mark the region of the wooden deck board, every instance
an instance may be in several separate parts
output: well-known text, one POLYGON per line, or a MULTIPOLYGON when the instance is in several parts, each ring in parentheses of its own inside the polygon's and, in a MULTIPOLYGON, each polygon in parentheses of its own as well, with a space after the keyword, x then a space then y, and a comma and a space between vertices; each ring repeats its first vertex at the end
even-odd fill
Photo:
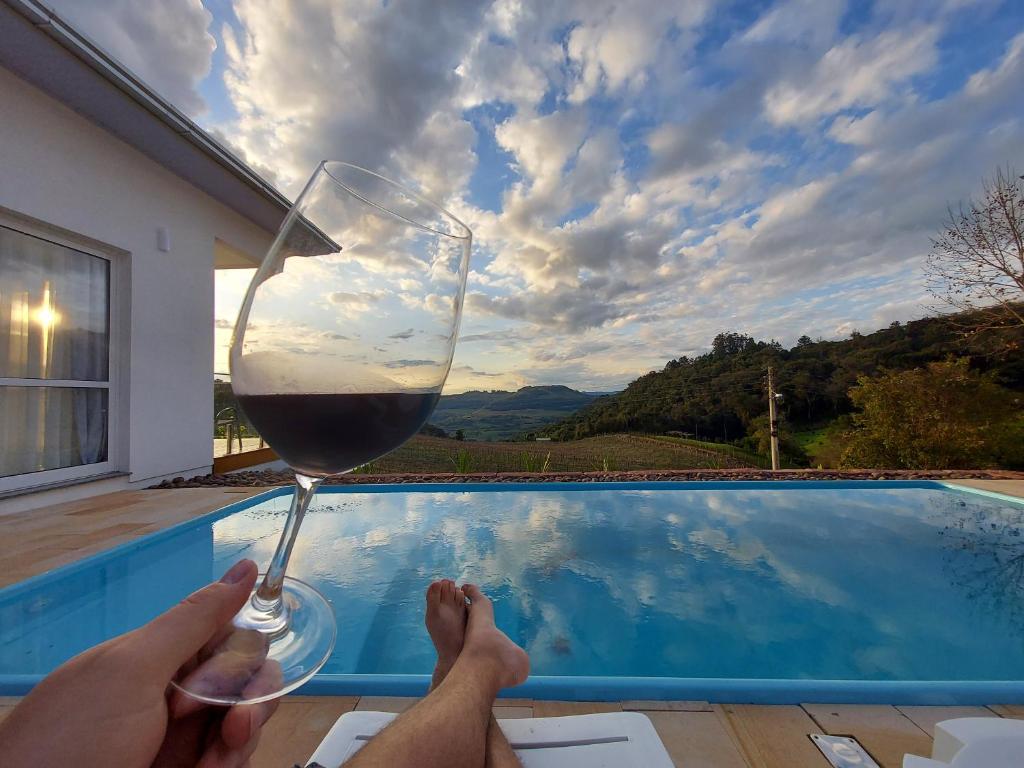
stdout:
POLYGON ((304 765, 336 720, 343 714, 354 709, 359 697, 311 697, 297 696, 284 698, 275 714, 263 729, 259 746, 251 761, 252 768, 288 768, 294 764, 304 765))
POLYGON ((823 757, 811 741, 808 735, 819 730, 815 722, 801 707, 793 705, 765 706, 761 705, 723 705, 714 707, 720 718, 728 728, 749 768, 828 768, 823 757))
POLYGON ((533 705, 534 717, 550 717, 612 712, 622 712, 622 706, 620 702, 555 701, 536 700, 533 705))
POLYGON ((990 705, 989 708, 999 716, 1009 718, 1024 719, 1024 705, 990 705))
POLYGON ((826 734, 853 736, 883 768, 901 768, 905 754, 928 756, 931 751, 931 737, 895 707, 878 705, 845 705, 807 704, 802 706, 826 734))
POLYGON ((994 712, 985 707, 959 706, 914 706, 898 705, 897 709, 931 737, 934 737, 934 728, 937 723, 945 720, 966 717, 993 717, 997 716, 994 712))
POLYGON ((705 701, 690 700, 668 701, 638 700, 628 700, 622 702, 622 710, 627 711, 675 711, 698 712, 712 712, 711 705, 705 701))
POLYGON ((420 698, 414 697, 393 697, 365 696, 360 698, 358 705, 354 708, 358 711, 373 711, 395 713, 400 713, 404 712, 418 702, 420 698))
POLYGON ((747 764, 724 724, 709 707, 709 711, 674 711, 656 710, 643 712, 651 721, 675 765, 679 768, 747 768, 747 764))

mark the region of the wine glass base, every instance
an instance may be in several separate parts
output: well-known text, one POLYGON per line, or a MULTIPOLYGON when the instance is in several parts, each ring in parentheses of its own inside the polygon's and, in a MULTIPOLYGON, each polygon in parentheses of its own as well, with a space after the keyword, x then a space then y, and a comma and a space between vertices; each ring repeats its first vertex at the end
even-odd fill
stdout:
POLYGON ((251 600, 237 615, 228 634, 203 652, 192 668, 185 668, 172 686, 193 699, 216 705, 250 704, 274 699, 294 690, 312 678, 328 659, 335 644, 337 628, 333 611, 329 603, 315 588, 297 579, 285 577, 282 594, 288 622, 271 630, 251 628, 260 624, 251 620, 253 611, 251 600))

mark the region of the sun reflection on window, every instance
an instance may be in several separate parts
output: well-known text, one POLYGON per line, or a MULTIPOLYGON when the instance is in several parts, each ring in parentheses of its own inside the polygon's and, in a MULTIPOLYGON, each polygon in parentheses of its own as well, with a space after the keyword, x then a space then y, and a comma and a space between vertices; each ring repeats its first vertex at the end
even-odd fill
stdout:
POLYGON ((44 333, 48 333, 55 327, 60 324, 62 318, 60 314, 49 301, 49 289, 46 289, 44 296, 44 303, 35 309, 32 314, 32 319, 40 326, 44 333))
POLYGON ((42 374, 44 378, 48 377, 51 364, 54 331, 61 320, 61 315, 55 308, 50 282, 45 281, 42 300, 40 304, 32 313, 32 320, 39 325, 42 332, 40 342, 42 374))

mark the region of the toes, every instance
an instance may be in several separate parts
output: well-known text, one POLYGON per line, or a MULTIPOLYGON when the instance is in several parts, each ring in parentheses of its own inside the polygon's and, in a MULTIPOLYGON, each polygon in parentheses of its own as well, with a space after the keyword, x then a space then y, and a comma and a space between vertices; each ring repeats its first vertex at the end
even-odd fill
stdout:
POLYGON ((439 579, 431 584, 428 588, 427 593, 427 599, 428 605, 439 605, 448 604, 454 607, 459 607, 465 605, 466 596, 464 592, 456 586, 455 582, 449 579, 439 579))
POLYGON ((426 594, 426 599, 428 606, 434 605, 435 606, 439 604, 441 600, 443 582, 439 580, 431 583, 428 588, 426 594))
POLYGON ((476 585, 467 583, 462 585, 462 590, 465 595, 470 601, 472 609, 481 608, 489 612, 493 611, 491 602, 476 585))

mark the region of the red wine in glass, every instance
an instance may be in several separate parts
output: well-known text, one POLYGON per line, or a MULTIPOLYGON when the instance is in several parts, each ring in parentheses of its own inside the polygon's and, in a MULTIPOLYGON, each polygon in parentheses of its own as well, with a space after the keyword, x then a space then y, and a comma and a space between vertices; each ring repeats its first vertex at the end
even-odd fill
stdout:
POLYGON ((331 474, 337 466, 358 467, 391 451, 417 432, 428 419, 438 401, 439 393, 382 392, 378 393, 240 395, 237 401, 259 433, 285 462, 296 471, 308 476, 331 474))

